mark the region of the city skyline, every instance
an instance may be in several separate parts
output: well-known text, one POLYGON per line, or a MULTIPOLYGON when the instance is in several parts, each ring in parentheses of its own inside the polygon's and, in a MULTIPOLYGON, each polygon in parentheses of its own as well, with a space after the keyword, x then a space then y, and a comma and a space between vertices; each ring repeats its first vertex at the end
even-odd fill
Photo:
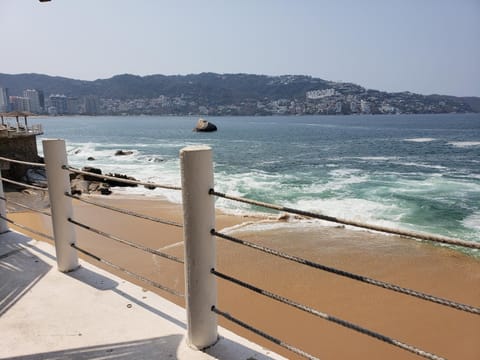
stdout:
POLYGON ((393 92, 409 91, 422 94, 436 94, 460 96, 480 96, 480 48, 477 44, 480 37, 480 3, 474 0, 450 1, 404 1, 400 3, 373 0, 361 2, 349 1, 328 2, 303 0, 294 2, 265 0, 261 2, 245 1, 235 3, 217 0, 206 3, 184 0, 175 2, 139 0, 135 2, 101 1, 64 2, 53 0, 47 3, 31 0, 3 0, 0 4, 0 19, 6 32, 3 44, 9 53, 1 59, 0 73, 40 73, 84 80, 105 79, 117 74, 129 73, 142 76, 153 74, 188 74, 205 72, 277 75, 309 75, 332 81, 352 82, 367 88, 393 92))

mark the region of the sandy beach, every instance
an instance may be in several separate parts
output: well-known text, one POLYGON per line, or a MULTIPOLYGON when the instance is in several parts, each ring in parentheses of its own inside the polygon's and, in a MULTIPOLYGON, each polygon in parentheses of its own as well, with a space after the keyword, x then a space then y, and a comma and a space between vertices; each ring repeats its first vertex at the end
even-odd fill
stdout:
MULTIPOLYGON (((312 307, 317 310, 359 325, 448 359, 476 360, 480 358, 480 316, 424 301, 297 264, 217 238, 218 270, 267 290, 312 307)), ((480 307, 480 260, 447 248, 413 240, 333 227, 304 227, 257 231, 236 230, 232 235, 326 265, 473 306, 480 307)), ((281 304, 219 279, 218 308, 288 343, 322 359, 419 359, 415 355, 364 335, 281 304)), ((127 216, 75 201, 74 206, 75 220, 106 232, 183 258, 182 229, 127 216)), ((108 260, 184 293, 183 265, 137 250, 78 228, 77 233, 78 245, 108 260)), ((182 223, 181 206, 160 199, 125 197, 96 197, 90 199, 145 214, 182 223)), ((11 219, 42 232, 51 233, 50 219, 43 215, 22 211, 9 214, 11 219)), ((289 358, 296 359, 295 355, 220 318, 220 324, 289 358)), ((217 230, 260 219, 227 215, 218 213, 216 218, 217 230)), ((183 299, 141 284, 147 289, 158 293, 177 304, 184 305, 183 299)), ((106 269, 102 264, 82 256, 86 260, 106 269)), ((135 283, 139 282, 112 271, 135 283)))

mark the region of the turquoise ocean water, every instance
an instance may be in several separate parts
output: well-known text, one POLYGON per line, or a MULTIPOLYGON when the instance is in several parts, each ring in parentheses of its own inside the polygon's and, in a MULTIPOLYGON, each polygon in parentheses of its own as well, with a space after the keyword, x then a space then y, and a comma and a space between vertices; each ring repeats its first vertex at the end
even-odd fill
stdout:
MULTIPOLYGON (((214 133, 198 133, 192 132, 198 117, 171 117, 139 116, 115 117, 64 117, 35 119, 31 122, 43 123, 46 138, 61 138, 66 139, 70 165, 81 167, 86 165, 99 167, 106 172, 118 172, 128 174, 140 180, 180 185, 179 150, 186 145, 207 144, 213 148, 215 165, 215 186, 218 191, 339 217, 390 226, 429 232, 480 242, 480 114, 446 114, 436 115, 256 117, 208 117, 220 130, 214 133), (132 156, 114 156, 115 150, 133 150, 132 156), (93 157, 95 161, 87 161, 87 157, 93 157)), ((167 197, 170 201, 179 202, 181 197, 179 192, 140 188, 118 188, 115 192, 167 197)), ((261 211, 241 204, 218 200, 217 206, 228 212, 240 214, 261 211)), ((302 221, 296 221, 289 226, 302 226, 302 221)))

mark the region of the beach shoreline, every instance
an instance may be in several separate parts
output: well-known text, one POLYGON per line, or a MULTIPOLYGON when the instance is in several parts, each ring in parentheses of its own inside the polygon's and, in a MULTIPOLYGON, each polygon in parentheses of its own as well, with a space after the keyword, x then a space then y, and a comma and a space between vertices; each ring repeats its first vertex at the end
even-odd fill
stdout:
MULTIPOLYGON (((476 359, 480 358, 480 347, 477 336, 480 332, 478 316, 388 291, 296 264, 218 239, 217 244, 217 266, 220 271, 337 317, 341 318, 447 358, 476 359)), ((231 215, 216 212, 216 226, 219 231, 225 229, 246 240, 322 264, 474 306, 480 305, 480 262, 477 258, 460 253, 449 248, 397 237, 361 231, 354 231, 341 227, 288 227, 249 231, 242 224, 262 221, 266 219, 231 215)), ((267 299, 219 279, 218 307, 272 335, 321 358, 342 359, 354 358, 363 359, 416 359, 413 354, 267 299)), ((132 218, 74 200, 74 219, 106 232, 183 258, 183 229, 132 218)), ((184 289, 183 265, 158 258, 77 228, 77 244, 112 262, 183 293, 184 289)), ((160 198, 122 195, 87 197, 98 202, 181 223, 182 219, 181 205, 172 203, 160 198)), ((9 214, 15 221, 51 235, 50 219, 44 215, 22 211, 9 214)), ((293 359, 297 357, 275 345, 220 319, 220 324, 262 345, 293 359)), ((183 300, 140 283, 93 260, 84 258, 93 263, 159 294, 184 307, 183 300)))

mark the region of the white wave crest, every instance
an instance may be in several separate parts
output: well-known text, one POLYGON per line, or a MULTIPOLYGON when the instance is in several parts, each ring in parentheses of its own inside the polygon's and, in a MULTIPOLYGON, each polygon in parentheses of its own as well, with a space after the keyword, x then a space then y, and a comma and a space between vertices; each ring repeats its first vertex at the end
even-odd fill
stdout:
POLYGON ((434 138, 407 138, 409 139, 404 139, 404 141, 411 142, 416 142, 420 143, 427 142, 431 142, 437 140, 434 138))
POLYGON ((477 213, 474 213, 463 220, 462 223, 464 226, 475 230, 480 231, 480 212, 475 212, 477 213))
POLYGON ((457 142, 448 142, 448 146, 449 145, 460 148, 473 147, 475 147, 480 146, 480 141, 459 141, 457 142))

